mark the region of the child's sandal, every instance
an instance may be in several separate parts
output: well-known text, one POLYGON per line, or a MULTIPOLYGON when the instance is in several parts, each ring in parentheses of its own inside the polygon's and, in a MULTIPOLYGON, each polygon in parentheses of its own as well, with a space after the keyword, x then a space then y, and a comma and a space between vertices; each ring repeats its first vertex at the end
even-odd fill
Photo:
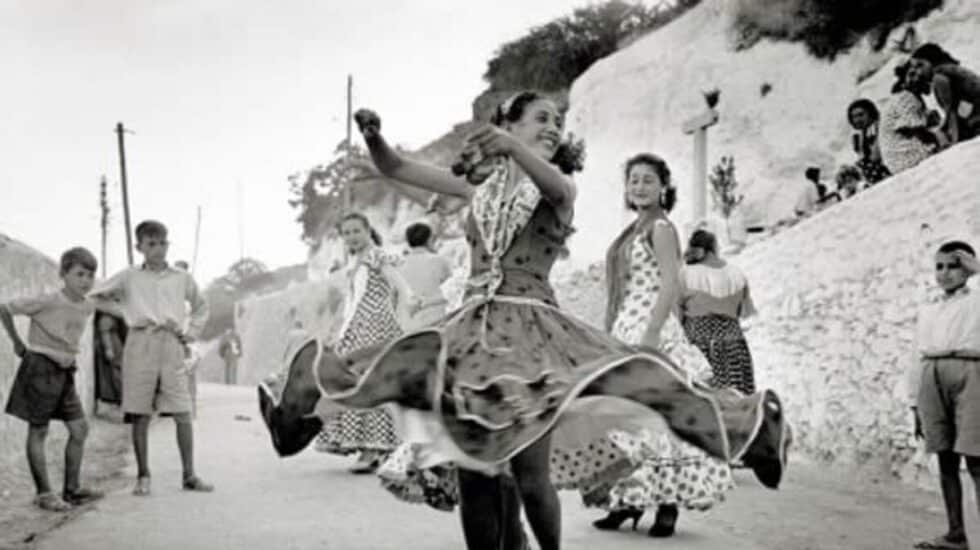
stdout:
POLYGON ((78 506, 102 499, 105 496, 103 492, 85 488, 80 488, 73 490, 67 490, 63 492, 62 499, 66 502, 74 506, 78 506))
POLYGON ((38 495, 35 500, 35 505, 41 509, 54 512, 66 512, 72 509, 72 506, 56 496, 54 493, 45 493, 44 494, 38 495))
POLYGON ((193 477, 183 479, 183 488, 185 491, 206 492, 211 492, 214 490, 214 486, 205 482, 196 476, 191 476, 193 477))
POLYGON ((138 496, 149 496, 151 493, 150 477, 139 477, 135 486, 132 492, 133 495, 138 496))

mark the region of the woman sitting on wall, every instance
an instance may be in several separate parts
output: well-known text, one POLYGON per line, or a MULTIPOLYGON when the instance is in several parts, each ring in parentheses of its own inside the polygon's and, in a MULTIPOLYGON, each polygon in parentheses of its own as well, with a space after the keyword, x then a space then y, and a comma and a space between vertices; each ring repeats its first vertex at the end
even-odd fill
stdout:
POLYGON ((870 99, 858 99, 850 104, 847 112, 848 122, 855 131, 852 137, 853 147, 859 158, 856 164, 861 171, 865 180, 871 185, 888 177, 891 173, 882 161, 878 141, 880 114, 876 106, 870 99))
POLYGON ((938 45, 930 43, 920 47, 912 54, 906 79, 925 93, 933 93, 945 114, 942 131, 949 144, 953 144, 970 139, 980 134, 980 75, 959 65, 959 61, 938 45))
POLYGON ((908 80, 909 63, 905 63, 895 68, 896 81, 892 89, 892 94, 886 105, 881 121, 880 150, 883 162, 893 174, 912 168, 931 155, 938 148, 939 140, 931 128, 939 123, 928 112, 922 96, 929 91, 922 79, 908 80))

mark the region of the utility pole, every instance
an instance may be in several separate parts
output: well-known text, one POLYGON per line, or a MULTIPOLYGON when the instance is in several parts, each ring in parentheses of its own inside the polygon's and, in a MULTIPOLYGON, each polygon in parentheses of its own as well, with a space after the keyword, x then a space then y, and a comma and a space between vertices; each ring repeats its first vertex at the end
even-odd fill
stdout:
POLYGON ((115 130, 117 134, 121 173, 121 182, 123 201, 124 218, 127 248, 127 258, 129 266, 133 265, 132 233, 131 228, 130 213, 125 156, 124 139, 124 133, 128 131, 124 128, 123 123, 119 122, 116 126, 115 130))
POLYGON ((348 75, 347 84, 346 140, 345 143, 345 149, 348 178, 344 183, 343 196, 343 203, 344 211, 349 211, 353 203, 353 191, 350 179, 350 170, 352 122, 352 88, 353 84, 352 75, 348 75))
POLYGON ((107 243, 107 234, 109 210, 107 195, 107 184, 106 177, 103 175, 100 182, 100 203, 101 217, 100 221, 101 231, 101 257, 102 277, 105 278, 107 273, 106 267, 107 243))
POLYGON ((245 255, 244 233, 243 212, 242 214, 243 206, 243 192, 240 180, 236 182, 237 184, 237 207, 239 250, 239 260, 244 259, 245 255))
POLYGON ((199 242, 202 214, 201 205, 197 205, 197 212, 195 232, 194 244, 191 268, 191 275, 195 273, 198 258, 199 242))

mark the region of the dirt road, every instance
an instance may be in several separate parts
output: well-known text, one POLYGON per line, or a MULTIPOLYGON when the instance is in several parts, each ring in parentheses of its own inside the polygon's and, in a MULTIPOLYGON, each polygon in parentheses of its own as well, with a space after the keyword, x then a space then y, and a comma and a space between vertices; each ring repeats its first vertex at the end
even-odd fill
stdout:
MULTIPOLYGON (((132 497, 128 489, 116 490, 91 510, 38 540, 38 549, 94 550, 139 548, 143 550, 305 549, 360 550, 415 548, 458 550, 464 547, 455 515, 399 502, 388 495, 373 476, 355 476, 345 472, 350 460, 307 451, 292 459, 279 459, 273 452, 257 412, 253 389, 203 385, 196 432, 199 474, 218 485, 215 494, 188 494, 179 489, 180 473, 172 422, 156 422, 151 433, 152 497, 132 497)), ((653 541, 643 535, 652 518, 645 518, 638 532, 605 533, 594 530, 589 523, 601 514, 581 507, 576 494, 563 494, 564 548, 571 550, 604 547, 624 549, 704 549, 879 550, 887 548, 910 548, 909 540, 943 528, 938 496, 889 481, 877 482, 811 465, 795 464, 782 491, 766 491, 745 472, 738 472, 739 487, 723 506, 707 514, 683 513, 674 539, 653 541)))

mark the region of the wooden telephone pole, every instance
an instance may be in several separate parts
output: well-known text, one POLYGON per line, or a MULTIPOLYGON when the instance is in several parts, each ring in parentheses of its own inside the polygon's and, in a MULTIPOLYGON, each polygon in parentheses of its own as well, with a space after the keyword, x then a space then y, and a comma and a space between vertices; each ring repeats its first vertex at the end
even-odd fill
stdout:
POLYGON ((106 264, 107 262, 107 235, 109 212, 109 208, 107 196, 107 184, 106 177, 103 175, 100 182, 100 203, 101 217, 100 221, 101 231, 101 257, 102 277, 105 278, 107 274, 106 264))
MULTIPOLYGON (((352 75, 348 75, 347 84, 347 93, 346 130, 345 151, 348 175, 350 173, 351 144, 352 132, 352 88, 353 84, 352 75)), ((353 203, 353 191, 351 187, 352 183, 349 178, 344 182, 343 197, 343 207, 345 212, 350 210, 353 203)))
POLYGON ((124 140, 124 134, 128 131, 124 128, 123 123, 118 122, 115 129, 118 137, 118 144, 121 174, 121 181, 126 239, 128 265, 132 266, 134 262, 133 258, 132 237, 128 191, 126 166, 124 140))
POLYGON ((198 204, 197 209, 194 243, 192 261, 190 269, 192 276, 195 272, 198 260, 199 243, 201 224, 202 213, 201 206, 198 204))

